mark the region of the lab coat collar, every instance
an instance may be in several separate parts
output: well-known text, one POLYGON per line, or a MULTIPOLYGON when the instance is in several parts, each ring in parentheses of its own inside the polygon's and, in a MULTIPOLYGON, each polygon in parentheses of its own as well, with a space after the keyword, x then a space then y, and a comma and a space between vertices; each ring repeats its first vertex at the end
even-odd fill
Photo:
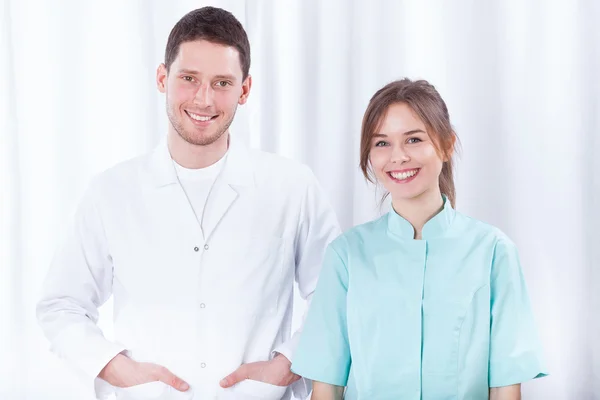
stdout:
MULTIPOLYGON (((219 178, 219 182, 237 186, 254 186, 254 171, 249 151, 242 143, 237 140, 232 140, 230 134, 229 143, 229 147, 222 173, 219 178)), ((168 146, 166 139, 163 139, 151 154, 149 166, 153 182, 156 187, 161 187, 178 183, 177 175, 168 146)))
MULTIPOLYGON (((422 239, 426 240, 438 237, 443 236, 451 225, 454 219, 455 212, 450 203, 445 195, 441 195, 443 196, 444 205, 443 209, 425 224, 422 230, 422 239)), ((405 239, 414 239, 414 228, 408 221, 392 209, 388 214, 388 232, 395 236, 405 239)))

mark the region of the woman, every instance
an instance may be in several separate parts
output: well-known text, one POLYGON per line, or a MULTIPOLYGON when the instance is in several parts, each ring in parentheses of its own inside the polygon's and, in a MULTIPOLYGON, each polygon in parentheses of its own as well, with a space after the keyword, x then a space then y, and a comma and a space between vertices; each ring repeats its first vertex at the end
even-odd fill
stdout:
POLYGON ((391 196, 393 210, 381 218, 354 228, 337 238, 329 247, 292 367, 293 372, 314 380, 312 400, 349 399, 416 399, 433 400, 456 399, 520 399, 520 383, 545 375, 538 338, 516 247, 499 229, 454 211, 453 155, 457 138, 451 126, 446 105, 434 87, 427 82, 404 79, 389 84, 373 95, 363 119, 360 164, 365 177, 384 186, 391 196))

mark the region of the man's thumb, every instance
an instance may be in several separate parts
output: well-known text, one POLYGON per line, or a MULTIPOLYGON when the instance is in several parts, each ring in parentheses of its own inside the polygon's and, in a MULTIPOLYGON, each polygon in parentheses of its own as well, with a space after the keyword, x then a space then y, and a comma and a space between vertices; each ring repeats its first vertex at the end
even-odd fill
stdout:
POLYGON ((242 365, 235 371, 220 381, 220 386, 224 388, 228 388, 248 378, 247 369, 247 365, 242 365))
POLYGON ((176 376, 165 367, 160 367, 158 373, 158 377, 157 375, 158 380, 174 388, 179 391, 183 392, 189 390, 189 385, 183 380, 176 376))

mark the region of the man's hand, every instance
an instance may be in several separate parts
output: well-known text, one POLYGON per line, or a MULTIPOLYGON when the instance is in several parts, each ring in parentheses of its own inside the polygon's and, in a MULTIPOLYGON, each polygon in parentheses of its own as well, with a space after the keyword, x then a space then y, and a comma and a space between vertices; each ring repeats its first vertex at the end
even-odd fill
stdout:
POLYGON ((167 368, 154 364, 137 362, 129 358, 122 354, 117 354, 103 369, 98 376, 110 384, 117 387, 126 388, 151 382, 160 381, 180 391, 186 391, 190 388, 188 384, 173 374, 167 368))
POLYGON ((251 363, 242 365, 235 371, 223 379, 220 383, 221 387, 228 388, 244 380, 248 379, 262 382, 278 386, 287 386, 300 379, 300 376, 293 373, 290 371, 291 363, 285 356, 279 354, 270 361, 264 361, 251 363))

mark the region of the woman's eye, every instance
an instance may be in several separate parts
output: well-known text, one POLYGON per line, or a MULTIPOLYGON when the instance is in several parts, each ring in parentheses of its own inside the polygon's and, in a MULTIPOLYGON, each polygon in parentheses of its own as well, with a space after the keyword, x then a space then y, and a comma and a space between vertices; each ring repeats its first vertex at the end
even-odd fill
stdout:
POLYGON ((407 142, 410 143, 416 143, 421 142, 421 139, 420 139, 416 137, 411 137, 413 138, 409 138, 407 142))
POLYGON ((375 147, 382 147, 387 145, 388 143, 385 141, 379 141, 375 143, 375 147))

